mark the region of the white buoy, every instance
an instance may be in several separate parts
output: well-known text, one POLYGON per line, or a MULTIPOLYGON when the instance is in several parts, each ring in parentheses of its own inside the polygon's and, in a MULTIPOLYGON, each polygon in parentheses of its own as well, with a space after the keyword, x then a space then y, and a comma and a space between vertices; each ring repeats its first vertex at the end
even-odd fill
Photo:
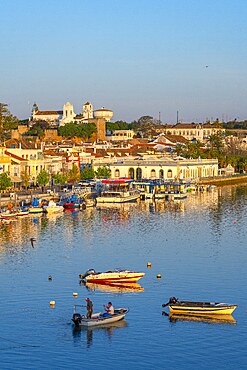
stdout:
POLYGON ((152 264, 150 263, 152 262, 147 262, 147 267, 150 268, 152 264))
POLYGON ((51 301, 50 302, 50 306, 53 307, 55 306, 55 301, 53 300, 51 301))
POLYGON ((157 274, 157 278, 160 279, 161 278, 161 274, 157 274))
POLYGON ((78 293, 77 292, 73 292, 73 297, 78 297, 78 293))

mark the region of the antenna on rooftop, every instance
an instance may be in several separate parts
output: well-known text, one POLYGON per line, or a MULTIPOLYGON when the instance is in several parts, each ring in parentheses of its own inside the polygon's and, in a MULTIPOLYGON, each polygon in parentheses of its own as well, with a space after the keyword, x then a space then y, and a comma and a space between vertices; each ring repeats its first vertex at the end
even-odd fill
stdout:
POLYGON ((179 111, 177 109, 177 125, 179 121, 178 120, 178 115, 179 111))

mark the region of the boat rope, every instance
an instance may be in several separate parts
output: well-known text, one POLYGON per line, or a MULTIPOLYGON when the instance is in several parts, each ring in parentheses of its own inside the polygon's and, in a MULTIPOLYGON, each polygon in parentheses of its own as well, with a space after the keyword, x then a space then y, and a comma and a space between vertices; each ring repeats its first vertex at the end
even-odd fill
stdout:
POLYGON ((15 344, 16 344, 16 346, 5 348, 0 348, 0 350, 12 349, 13 348, 29 347, 36 348, 41 347, 37 345, 27 344, 22 343, 8 339, 0 336, 0 340, 1 339, 4 341, 9 342, 15 344))

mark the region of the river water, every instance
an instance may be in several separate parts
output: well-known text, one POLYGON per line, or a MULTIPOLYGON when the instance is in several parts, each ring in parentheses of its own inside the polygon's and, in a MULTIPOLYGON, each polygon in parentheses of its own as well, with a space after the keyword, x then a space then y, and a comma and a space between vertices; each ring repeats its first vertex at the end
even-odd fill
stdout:
POLYGON ((0 225, 0 277, 1 281, 0 350, 0 369, 9 369, 141 369, 247 369, 246 347, 247 337, 246 265, 247 257, 247 186, 236 186, 219 188, 211 192, 199 194, 189 194, 188 198, 179 202, 145 202, 115 206, 104 206, 75 213, 65 212, 59 215, 43 216, 30 216, 12 221, 2 221, 0 225), (170 318, 162 314, 162 305, 172 296, 187 300, 201 300, 234 303, 238 304, 233 321, 194 320, 170 318), (85 297, 90 297, 94 304, 94 311, 102 310, 102 305, 112 300, 114 307, 129 307, 130 311, 125 320, 106 328, 75 330, 71 320, 74 304, 85 304, 85 297), (112 269, 118 267, 142 271, 146 274, 133 289, 80 285, 78 275, 90 268, 100 271, 112 269), (30 242, 31 237, 36 239, 33 249, 30 242), (55 301, 54 309, 50 307, 51 299, 55 301), (147 262, 152 262, 152 267, 147 269, 147 262), (73 298, 73 292, 78 293, 78 298, 73 298))

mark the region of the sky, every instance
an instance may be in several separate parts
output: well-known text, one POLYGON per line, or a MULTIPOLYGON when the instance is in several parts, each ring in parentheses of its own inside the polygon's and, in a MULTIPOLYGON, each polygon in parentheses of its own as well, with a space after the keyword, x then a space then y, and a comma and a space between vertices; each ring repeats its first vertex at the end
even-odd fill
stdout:
POLYGON ((34 101, 41 110, 62 110, 64 104, 69 101, 73 104, 75 113, 80 114, 84 102, 91 101, 95 110, 103 107, 113 110, 114 114, 112 121, 121 120, 131 122, 147 114, 165 123, 176 123, 177 117, 182 122, 204 122, 208 119, 247 119, 247 0, 69 0, 0 0, 0 103, 8 103, 10 112, 20 119, 29 118, 34 101))

